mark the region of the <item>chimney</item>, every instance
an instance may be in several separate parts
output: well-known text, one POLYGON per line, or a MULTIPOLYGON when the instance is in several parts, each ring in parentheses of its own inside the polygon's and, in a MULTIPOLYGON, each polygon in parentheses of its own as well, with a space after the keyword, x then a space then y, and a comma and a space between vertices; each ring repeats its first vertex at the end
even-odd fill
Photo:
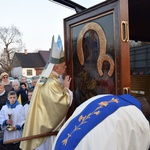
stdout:
POLYGON ((24 51, 25 56, 26 55, 28 54, 27 49, 24 50, 24 51))

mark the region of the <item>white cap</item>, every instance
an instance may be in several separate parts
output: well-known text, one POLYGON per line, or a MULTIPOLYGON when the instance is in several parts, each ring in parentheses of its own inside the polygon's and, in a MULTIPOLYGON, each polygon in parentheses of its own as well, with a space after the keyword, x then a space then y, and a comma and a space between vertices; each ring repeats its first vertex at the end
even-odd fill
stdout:
POLYGON ((43 85, 46 81, 51 73, 53 68, 55 64, 59 64, 65 61, 63 48, 62 43, 62 41, 59 35, 58 36, 57 43, 55 43, 54 36, 52 37, 52 41, 50 55, 50 59, 48 63, 42 73, 38 82, 39 85, 43 85))
POLYGON ((60 36, 58 35, 57 43, 55 43, 54 37, 53 35, 52 41, 52 45, 50 57, 50 63, 57 64, 59 64, 65 61, 64 57, 64 53, 62 45, 62 42, 60 36))

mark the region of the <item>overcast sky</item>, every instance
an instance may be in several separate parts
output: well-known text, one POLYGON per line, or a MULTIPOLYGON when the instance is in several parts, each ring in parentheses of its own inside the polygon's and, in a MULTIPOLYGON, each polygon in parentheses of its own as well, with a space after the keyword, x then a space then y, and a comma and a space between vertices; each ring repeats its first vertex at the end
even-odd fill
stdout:
MULTIPOLYGON (((48 0, 0 0, 0 27, 9 27, 12 25, 16 26, 23 35, 23 43, 25 44, 25 48, 29 51, 31 52, 37 50, 47 50, 50 48, 51 44, 51 40, 53 35, 55 36, 55 40, 57 40, 58 33, 61 37, 63 41, 64 37, 63 30, 63 19, 72 15, 76 13, 75 10, 67 8, 52 2, 48 0)), ((105 0, 74 0, 75 2, 88 8, 89 7, 101 2, 105 0)))

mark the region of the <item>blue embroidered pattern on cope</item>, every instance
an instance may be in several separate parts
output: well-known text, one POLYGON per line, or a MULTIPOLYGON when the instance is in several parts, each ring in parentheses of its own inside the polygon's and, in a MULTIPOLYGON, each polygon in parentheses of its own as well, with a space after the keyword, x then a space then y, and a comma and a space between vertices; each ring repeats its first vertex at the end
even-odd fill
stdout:
POLYGON ((64 130, 63 130, 56 143, 55 150, 71 150, 75 149, 75 148, 84 136, 98 124, 103 121, 106 117, 110 115, 114 112, 119 108, 124 106, 133 105, 134 105, 140 109, 141 109, 141 105, 135 98, 128 94, 124 94, 126 95, 116 96, 113 95, 109 96, 105 96, 97 99, 93 101, 88 105, 87 105, 83 111, 72 120, 70 122, 64 130))
POLYGON ((41 77, 40 81, 38 82, 43 83, 45 83, 46 82, 48 78, 44 77, 41 77))

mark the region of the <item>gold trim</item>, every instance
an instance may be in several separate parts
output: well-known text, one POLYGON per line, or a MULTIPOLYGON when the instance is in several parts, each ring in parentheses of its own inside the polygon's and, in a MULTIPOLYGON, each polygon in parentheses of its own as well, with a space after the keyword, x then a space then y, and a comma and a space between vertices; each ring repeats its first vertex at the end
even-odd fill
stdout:
POLYGON ((122 42, 128 42, 129 40, 129 35, 128 22, 126 21, 121 21, 121 38, 122 42))
POLYGON ((124 95, 125 94, 129 94, 130 92, 130 87, 124 87, 123 90, 124 95))
POLYGON ((107 104, 114 102, 115 103, 119 103, 119 100, 114 98, 110 99, 112 100, 107 101, 103 101, 99 103, 98 102, 98 106, 97 109, 96 107, 94 111, 85 116, 81 115, 79 116, 78 121, 79 122, 81 123, 79 125, 75 125, 74 130, 70 133, 68 133, 67 138, 65 138, 62 142, 63 145, 66 146, 68 142, 68 139, 72 137, 73 135, 72 134, 78 130, 81 130, 81 126, 86 123, 88 123, 88 119, 89 119, 93 116, 91 115, 96 115, 96 116, 100 115, 101 112, 100 111, 101 108, 106 107, 109 105, 107 104))
POLYGON ((86 32, 90 30, 94 30, 97 34, 99 39, 100 47, 99 51, 99 56, 97 62, 97 68, 100 76, 103 76, 102 66, 104 61, 106 60, 107 61, 110 63, 110 68, 108 72, 108 75, 111 76, 112 76, 112 75, 114 71, 114 62, 111 56, 107 55, 106 52, 106 39, 105 34, 102 28, 99 24, 94 22, 89 22, 91 23, 87 23, 81 30, 78 37, 77 42, 77 54, 80 64, 83 65, 84 63, 83 45, 83 38, 86 32))

